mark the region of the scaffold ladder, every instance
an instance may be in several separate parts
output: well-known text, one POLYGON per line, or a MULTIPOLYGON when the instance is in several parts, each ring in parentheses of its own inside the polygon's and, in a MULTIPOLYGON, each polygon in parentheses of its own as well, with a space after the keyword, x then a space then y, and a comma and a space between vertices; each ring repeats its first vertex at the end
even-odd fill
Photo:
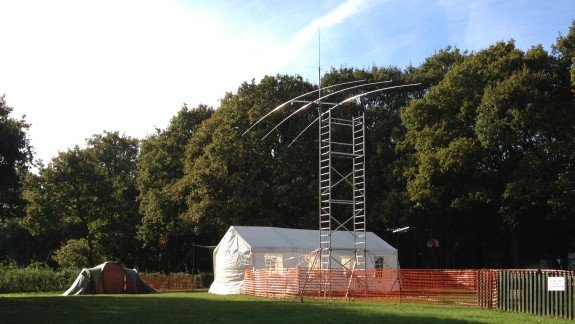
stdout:
POLYGON ((320 240, 320 263, 321 269, 331 269, 331 232, 332 228, 331 207, 332 200, 331 193, 332 183, 331 160, 331 111, 329 110, 322 114, 320 109, 319 128, 319 218, 320 240))
POLYGON ((353 119, 352 131, 353 133, 353 231, 355 243, 355 255, 358 268, 365 268, 366 256, 366 207, 365 198, 366 194, 365 171, 365 132, 364 113, 360 116, 353 119))
POLYGON ((324 296, 330 294, 330 272, 333 266, 345 266, 333 258, 332 235, 335 231, 347 231, 353 235, 354 246, 343 247, 346 251, 353 250, 354 256, 353 269, 366 269, 366 248, 365 163, 365 130, 364 115, 353 118, 336 118, 332 116, 330 108, 322 114, 320 109, 319 128, 319 218, 320 240, 320 266, 323 271, 322 285, 321 290, 324 296), (351 162, 351 171, 348 162, 338 164, 343 169, 337 170, 334 163, 335 159, 344 159, 351 162), (338 190, 338 196, 334 198, 334 187, 350 185, 351 190, 338 190), (341 130, 336 140, 332 137, 336 126, 338 130, 345 129, 346 136, 341 136, 341 130), (334 209, 335 205, 343 205, 352 206, 341 209, 336 213, 334 209), (341 210, 350 210, 342 215, 341 210))

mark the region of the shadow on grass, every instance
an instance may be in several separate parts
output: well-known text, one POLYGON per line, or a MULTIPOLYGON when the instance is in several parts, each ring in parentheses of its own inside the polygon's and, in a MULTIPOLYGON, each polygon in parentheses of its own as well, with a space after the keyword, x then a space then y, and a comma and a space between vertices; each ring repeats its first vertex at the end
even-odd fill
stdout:
POLYGON ((419 308, 401 304, 369 303, 360 302, 315 300, 309 299, 301 303, 294 300, 277 300, 240 296, 216 296, 205 293, 163 293, 151 295, 112 295, 64 297, 60 296, 8 297, 0 297, 0 312, 3 323, 72 323, 85 322, 94 323, 107 322, 152 323, 158 322, 165 323, 266 323, 270 324, 283 323, 367 323, 387 321, 397 323, 413 322, 422 323, 470 323, 464 316, 455 319, 450 315, 421 306, 419 308), (404 313, 401 308, 407 308, 404 313))

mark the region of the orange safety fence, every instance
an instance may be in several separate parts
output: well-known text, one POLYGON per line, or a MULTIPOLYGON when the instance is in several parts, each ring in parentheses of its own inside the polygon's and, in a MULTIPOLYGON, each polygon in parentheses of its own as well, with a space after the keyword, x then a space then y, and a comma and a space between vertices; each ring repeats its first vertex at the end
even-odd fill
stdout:
POLYGON ((185 274, 173 274, 169 275, 161 274, 150 274, 140 273, 139 275, 142 281, 151 287, 158 291, 169 290, 193 290, 197 288, 197 286, 193 276, 185 274))
POLYGON ((286 268, 284 269, 246 269, 243 285, 243 294, 267 297, 285 297, 308 296, 336 298, 341 297, 403 300, 413 302, 435 303, 468 305, 541 315, 554 316, 575 320, 575 272, 559 270, 502 269, 464 270, 428 269, 373 269, 349 271, 344 269, 332 269, 286 268))
MULTIPOLYGON (((344 269, 329 269, 325 270, 302 268, 286 268, 284 269, 249 269, 245 271, 243 287, 243 294, 267 297, 294 297, 298 296, 371 298, 392 299, 404 299, 414 301, 473 305, 477 305, 484 296, 479 293, 478 285, 481 281, 477 270, 428 270, 394 269, 372 269, 348 271, 344 269)), ((491 298, 491 294, 484 297, 491 298)))

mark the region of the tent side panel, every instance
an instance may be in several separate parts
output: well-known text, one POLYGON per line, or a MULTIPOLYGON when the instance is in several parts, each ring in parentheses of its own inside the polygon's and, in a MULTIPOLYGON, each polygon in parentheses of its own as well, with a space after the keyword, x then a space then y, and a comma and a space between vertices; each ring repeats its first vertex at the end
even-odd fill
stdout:
POLYGON ((63 296, 69 296, 76 295, 89 294, 94 292, 91 281, 90 273, 87 269, 83 269, 70 287, 63 294, 63 296))
POLYGON ((240 294, 244 276, 245 269, 253 267, 253 260, 250 246, 245 240, 240 237, 232 227, 228 231, 224 236, 218 245, 214 253, 214 281, 211 286, 209 292, 217 294, 240 294))

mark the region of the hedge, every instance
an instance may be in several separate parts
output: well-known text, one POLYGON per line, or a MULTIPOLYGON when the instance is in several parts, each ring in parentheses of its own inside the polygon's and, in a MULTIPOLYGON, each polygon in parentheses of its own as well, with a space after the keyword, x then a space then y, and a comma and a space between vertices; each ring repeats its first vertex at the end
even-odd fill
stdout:
POLYGON ((68 269, 55 271, 46 266, 35 264, 23 268, 12 266, 0 266, 0 293, 29 292, 65 291, 73 282, 78 274, 77 270, 68 269))
MULTIPOLYGON (((0 264, 0 293, 46 292, 57 291, 64 291, 68 289, 80 272, 80 269, 73 269, 53 270, 49 267, 40 263, 34 263, 26 267, 19 267, 13 264, 0 264)), ((153 287, 160 290, 192 290, 198 288, 208 288, 213 280, 213 275, 210 273, 202 273, 194 275, 179 273, 167 275, 155 273, 140 273, 141 278, 153 287)))

